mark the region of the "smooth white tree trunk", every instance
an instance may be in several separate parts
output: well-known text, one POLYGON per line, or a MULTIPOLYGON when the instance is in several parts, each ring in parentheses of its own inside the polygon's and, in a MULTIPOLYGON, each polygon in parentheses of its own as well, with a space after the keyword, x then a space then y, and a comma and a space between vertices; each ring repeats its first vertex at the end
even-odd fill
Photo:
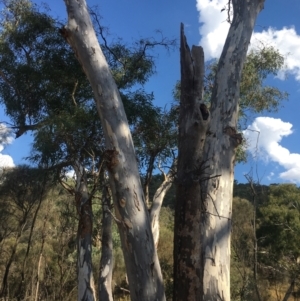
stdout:
POLYGON ((102 124, 106 142, 106 150, 105 155, 110 178, 110 184, 112 192, 116 216, 120 223, 118 224, 129 283, 131 300, 136 301, 165 300, 163 281, 151 229, 149 215, 146 208, 131 135, 120 95, 99 44, 92 25, 85 0, 65 0, 68 16, 68 24, 60 31, 73 49, 91 84, 102 124))
POLYGON ((159 218, 161 209, 165 196, 171 187, 173 183, 177 167, 177 159, 174 159, 174 161, 170 169, 167 174, 163 174, 164 178, 163 182, 161 184, 156 191, 153 197, 153 201, 150 210, 150 219, 153 237, 155 246, 157 247, 159 240, 160 229, 159 222, 159 218))
POLYGON ((235 152, 236 148, 242 141, 242 137, 237 132, 237 126, 240 91, 241 74, 256 19, 263 6, 264 0, 253 0, 249 1, 239 0, 232 0, 234 15, 219 62, 212 95, 211 108, 211 120, 208 135, 205 143, 203 164, 208 168, 204 170, 209 173, 209 180, 202 181, 203 203, 201 226, 202 257, 204 266, 203 277, 203 301, 215 301, 219 300, 230 301, 230 245, 232 205, 235 152))

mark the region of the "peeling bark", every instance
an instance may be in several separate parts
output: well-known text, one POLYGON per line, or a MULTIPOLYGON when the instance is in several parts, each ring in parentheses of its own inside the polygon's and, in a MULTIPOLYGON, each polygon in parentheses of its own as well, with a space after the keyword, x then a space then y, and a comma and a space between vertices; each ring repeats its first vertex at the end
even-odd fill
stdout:
POLYGON ((234 15, 218 66, 211 102, 211 122, 204 149, 203 164, 207 167, 206 171, 209 172, 210 178, 201 182, 201 186, 203 194, 203 206, 201 224, 202 258, 204 267, 203 278, 203 300, 215 301, 219 300, 230 301, 230 246, 232 202, 235 150, 241 141, 241 137, 237 133, 238 106, 241 75, 256 18, 263 7, 264 0, 254 0, 248 1, 232 0, 234 15))
POLYGON ((106 159, 109 172, 110 183, 116 216, 121 221, 118 225, 129 283, 131 299, 133 301, 144 301, 165 300, 164 289, 161 272, 151 230, 149 215, 146 207, 132 140, 128 123, 120 95, 96 37, 87 9, 85 0, 67 0, 66 4, 68 15, 68 24, 60 31, 73 49, 91 84, 104 131, 106 147, 106 159))
POLYGON ((180 60, 181 62, 181 89, 178 144, 179 144, 176 196, 175 215, 174 250, 174 290, 173 301, 180 301, 184 300, 189 301, 200 300, 202 293, 202 286, 200 282, 201 274, 200 240, 201 194, 199 182, 199 177, 201 173, 202 151, 205 140, 207 128, 209 123, 209 116, 205 116, 201 111, 201 104, 204 105, 202 97, 203 91, 204 63, 204 56, 202 47, 197 46, 193 46, 191 52, 188 46, 184 34, 183 24, 181 24, 180 60))

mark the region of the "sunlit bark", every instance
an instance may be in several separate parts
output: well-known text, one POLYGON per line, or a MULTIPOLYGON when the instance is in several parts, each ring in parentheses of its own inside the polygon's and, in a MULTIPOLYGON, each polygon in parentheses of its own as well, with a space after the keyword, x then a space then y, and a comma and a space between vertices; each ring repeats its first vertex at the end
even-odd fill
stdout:
POLYGON ((165 300, 164 289, 161 272, 151 230, 150 221, 144 198, 131 135, 120 95, 96 37, 87 9, 85 0, 65 0, 68 14, 68 22, 61 32, 73 49, 91 84, 102 124, 106 142, 106 159, 110 177, 110 182, 116 215, 120 222, 118 224, 129 283, 131 297, 132 301, 145 300, 165 300))
POLYGON ((203 197, 203 205, 201 223, 201 235, 203 267, 203 300, 207 301, 218 300, 230 301, 230 247, 232 206, 234 171, 234 163, 236 147, 242 142, 242 137, 237 132, 237 125, 239 104, 241 75, 251 37, 256 19, 263 6, 264 0, 245 1, 241 0, 232 0, 234 15, 218 65, 211 101, 211 120, 208 134, 206 140, 203 155, 203 164, 206 168, 205 171, 208 175, 206 180, 201 182, 203 197))

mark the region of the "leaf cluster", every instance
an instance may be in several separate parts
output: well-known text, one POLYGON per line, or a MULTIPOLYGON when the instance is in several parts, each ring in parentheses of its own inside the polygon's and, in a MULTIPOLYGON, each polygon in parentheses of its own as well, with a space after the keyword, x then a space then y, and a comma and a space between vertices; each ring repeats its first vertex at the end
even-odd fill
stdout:
POLYGON ((172 151, 176 147, 177 141, 177 121, 171 113, 173 111, 166 111, 160 108, 156 107, 142 120, 136 123, 133 133, 135 144, 136 149, 142 164, 144 156, 149 157, 155 157, 159 156, 160 160, 163 162, 168 158, 172 157, 172 151))
POLYGON ((14 16, 10 19, 5 21, 1 31, 0 44, 0 100, 5 106, 7 115, 13 120, 16 125, 20 126, 37 123, 49 118, 73 104, 72 97, 76 91, 76 99, 77 103, 82 103, 91 98, 92 94, 88 82, 77 61, 69 47, 58 33, 58 26, 57 22, 45 13, 39 11, 28 2, 24 1, 28 4, 20 13, 19 10, 18 1, 11 1, 8 12, 14 16))

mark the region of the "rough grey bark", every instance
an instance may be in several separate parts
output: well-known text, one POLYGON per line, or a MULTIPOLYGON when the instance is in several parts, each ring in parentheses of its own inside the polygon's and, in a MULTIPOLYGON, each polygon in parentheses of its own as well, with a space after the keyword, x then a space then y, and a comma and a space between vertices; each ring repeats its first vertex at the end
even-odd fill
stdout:
POLYGON ((263 7, 264 0, 253 0, 249 1, 239 0, 232 0, 234 15, 218 65, 211 101, 211 119, 210 126, 204 149, 203 163, 207 168, 205 172, 209 172, 210 178, 201 182, 203 197, 203 206, 201 222, 201 233, 203 268, 203 300, 215 301, 219 300, 230 301, 230 245, 232 200, 235 151, 242 139, 236 128, 238 116, 238 105, 240 90, 241 74, 256 18, 263 7))
POLYGON ((113 301, 112 290, 112 282, 113 260, 113 254, 112 231, 112 217, 110 212, 111 206, 111 198, 107 186, 103 187, 102 204, 103 215, 102 220, 102 243, 100 264, 99 283, 98 288, 99 296, 99 300, 104 301, 113 301))
POLYGON ((209 114, 203 102, 202 96, 203 92, 204 62, 204 56, 202 47, 198 46, 193 46, 191 52, 185 38, 183 24, 181 24, 180 47, 181 75, 181 88, 178 145, 178 161, 176 187, 175 223, 174 242, 174 286, 173 301, 180 301, 184 300, 189 301, 200 300, 202 293, 202 287, 200 281, 201 276, 200 235, 201 199, 201 194, 199 182, 199 177, 202 167, 201 165, 203 145, 205 141, 206 133, 209 122, 209 114))
POLYGON ((78 290, 78 301, 92 301, 96 300, 92 266, 92 241, 93 219, 91 196, 88 193, 86 173, 83 167, 77 162, 73 167, 75 171, 76 177, 75 202, 76 207, 79 219, 78 223, 77 244, 77 268, 78 290))
POLYGON ((116 216, 120 223, 118 224, 129 283, 131 299, 133 301, 143 300, 144 301, 165 300, 164 289, 161 272, 151 230, 149 215, 146 208, 131 135, 121 98, 97 39, 87 10, 86 1, 82 0, 65 0, 68 16, 68 22, 61 32, 73 49, 91 84, 104 132, 106 144, 106 159, 109 172, 110 183, 116 216))

